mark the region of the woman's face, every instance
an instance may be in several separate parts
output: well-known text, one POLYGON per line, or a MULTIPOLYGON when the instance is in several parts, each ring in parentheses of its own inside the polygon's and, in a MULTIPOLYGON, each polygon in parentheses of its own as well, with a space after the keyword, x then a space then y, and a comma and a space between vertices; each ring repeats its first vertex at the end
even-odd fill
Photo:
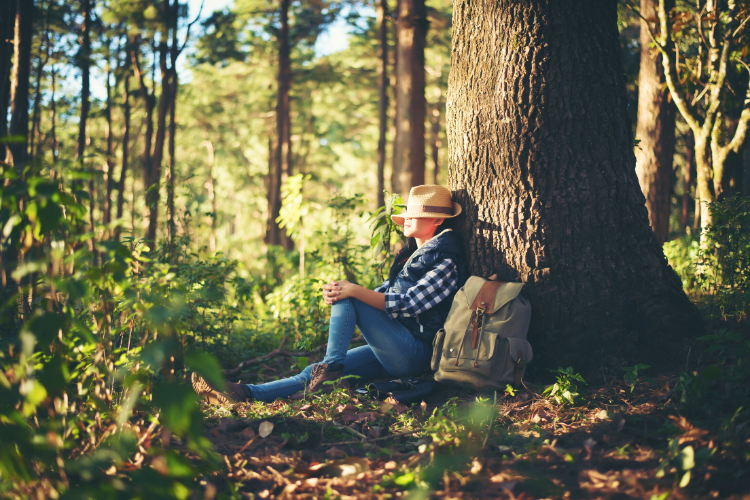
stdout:
POLYGON ((436 229, 445 219, 427 218, 408 218, 408 217, 404 219, 404 235, 407 237, 412 237, 418 239, 426 239, 432 237, 436 229))

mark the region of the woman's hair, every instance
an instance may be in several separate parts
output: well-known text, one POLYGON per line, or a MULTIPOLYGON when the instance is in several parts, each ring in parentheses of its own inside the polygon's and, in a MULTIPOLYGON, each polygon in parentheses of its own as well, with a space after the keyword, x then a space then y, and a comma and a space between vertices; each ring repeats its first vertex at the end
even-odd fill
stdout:
MULTIPOLYGON (((405 264, 411 256, 418 248, 415 238, 409 237, 404 246, 397 254, 392 265, 388 277, 389 284, 393 284, 393 281, 403 268, 405 264)), ((446 218, 436 229, 434 234, 437 235, 448 229, 454 229, 454 223, 457 218, 446 218)))

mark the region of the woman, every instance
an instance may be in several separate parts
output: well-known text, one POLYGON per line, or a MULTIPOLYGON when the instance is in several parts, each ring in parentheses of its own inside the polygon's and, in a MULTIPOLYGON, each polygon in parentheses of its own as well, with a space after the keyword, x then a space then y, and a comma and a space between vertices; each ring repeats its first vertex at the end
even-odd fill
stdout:
POLYGON ((321 363, 309 366, 298 375, 260 385, 227 383, 227 391, 219 391, 196 373, 192 375, 193 386, 196 392, 212 404, 255 400, 267 402, 286 397, 298 397, 305 393, 331 390, 333 384, 323 384, 353 374, 359 381, 419 375, 428 369, 432 351, 432 339, 445 321, 454 295, 468 278, 459 239, 454 231, 444 228, 444 222, 459 215, 462 207, 451 201, 451 192, 443 186, 425 185, 411 188, 406 213, 392 216, 394 222, 404 227, 404 235, 408 237, 407 244, 396 256, 387 280, 374 291, 343 280, 323 285, 323 300, 332 307, 326 356, 321 363), (347 351, 356 326, 368 344, 347 351))

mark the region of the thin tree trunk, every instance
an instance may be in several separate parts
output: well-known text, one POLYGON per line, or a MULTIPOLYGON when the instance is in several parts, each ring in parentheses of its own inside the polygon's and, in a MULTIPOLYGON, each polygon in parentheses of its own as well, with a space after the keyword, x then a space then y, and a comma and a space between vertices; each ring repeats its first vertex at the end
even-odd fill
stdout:
POLYGON ((461 229, 468 252, 471 274, 488 277, 496 272, 503 281, 522 281, 533 307, 529 339, 535 349, 535 359, 546 367, 570 366, 585 373, 596 373, 636 361, 664 367, 684 362, 685 354, 677 347, 684 336, 701 331, 701 318, 682 290, 681 282, 669 265, 650 227, 635 171, 632 136, 627 117, 627 94, 622 76, 616 0, 528 0, 524 2, 475 2, 460 0, 454 3, 453 44, 446 114, 450 156, 448 182, 466 213, 461 229))
MULTIPOLYGON (((117 218, 121 219, 123 215, 125 184, 129 163, 129 147, 130 125, 131 114, 129 96, 130 89, 129 86, 129 74, 126 72, 124 76, 123 115, 122 159, 121 168, 117 189, 117 218)), ((116 239, 119 239, 120 231, 119 225, 116 230, 116 239)))
POLYGON ((110 80, 111 76, 111 71, 108 60, 106 79, 106 103, 105 110, 107 142, 107 155, 106 162, 107 166, 106 179, 106 191, 104 207, 104 216, 103 214, 104 223, 108 225, 111 221, 112 204, 111 199, 114 186, 114 157, 115 153, 114 148, 114 142, 112 122, 112 101, 110 80))
POLYGON ((49 60, 51 49, 51 42, 49 30, 51 13, 54 1, 50 0, 48 4, 47 12, 43 29, 43 39, 46 46, 44 60, 40 53, 36 77, 35 91, 32 120, 32 128, 30 136, 30 140, 29 153, 31 158, 36 158, 36 153, 35 146, 37 143, 37 138, 40 134, 40 113, 41 91, 41 79, 43 74, 44 68, 49 60))
POLYGON ((742 186, 742 195, 745 197, 750 197, 750 137, 746 138, 745 152, 743 160, 744 168, 742 186))
POLYGON ((441 95, 432 112, 431 127, 431 138, 430 142, 433 167, 433 184, 439 184, 438 180, 439 176, 439 144, 440 122, 441 110, 444 104, 441 95))
POLYGON ((267 224, 266 244, 277 245, 282 244, 281 230, 276 221, 279 216, 281 207, 281 194, 282 176, 289 168, 287 132, 289 108, 289 90, 291 83, 291 72, 288 15, 290 0, 281 0, 280 13, 280 19, 281 27, 278 33, 278 42, 279 48, 278 63, 276 119, 276 141, 274 169, 271 187, 272 189, 269 208, 269 218, 267 224))
MULTIPOLYGON (((8 123, 7 118, 10 101, 11 75, 13 64, 14 42, 14 26, 16 15, 15 11, 16 5, 16 1, 6 1, 2 3, 0 15, 0 137, 5 137, 8 133, 8 123)), ((6 147, 3 143, 0 150, 0 158, 6 158, 6 147)))
POLYGON ((207 140, 201 144, 206 147, 208 155, 208 172, 206 184, 205 184, 208 191, 208 197, 212 207, 212 213, 209 240, 209 251, 213 253, 216 251, 216 232, 217 204, 215 194, 215 185, 213 176, 214 158, 214 150, 212 142, 207 140))
MULTIPOLYGON (((17 0, 16 4, 14 38, 14 61, 11 80, 11 116, 8 134, 12 136, 18 136, 27 137, 29 116, 28 111, 29 84, 31 60, 31 52, 34 4, 33 0, 17 0)), ((27 160, 27 145, 25 140, 24 142, 12 142, 8 144, 8 153, 6 157, 6 164, 21 166, 27 160)))
POLYGON ((178 79, 178 75, 175 71, 172 76, 172 97, 170 109, 169 138, 169 162, 166 181, 167 185, 168 234, 170 250, 173 247, 176 234, 175 213, 175 204, 174 187, 176 163, 175 152, 176 147, 175 143, 176 131, 176 107, 178 87, 179 83, 178 79))
POLYGON ((140 66, 139 55, 140 51, 136 43, 131 52, 131 61, 133 66, 135 78, 139 83, 140 92, 144 102, 145 112, 146 131, 143 137, 143 152, 142 156, 143 178, 144 191, 146 200, 147 210, 148 212, 149 194, 148 196, 152 175, 152 147, 154 126, 153 125, 153 114, 155 103, 155 98, 152 92, 150 93, 145 83, 143 73, 140 66))
POLYGON ((426 116, 424 51, 428 24, 424 0, 399 0, 397 58, 396 72, 398 76, 395 92, 397 106, 396 117, 396 134, 394 142, 394 168, 392 179, 394 191, 406 196, 412 186, 424 184, 425 156, 425 120, 426 116))
POLYGON ((384 191, 385 189, 384 176, 386 152, 388 109, 388 76, 387 72, 388 62, 388 45, 387 28, 388 4, 387 0, 380 0, 377 7, 378 37, 380 54, 378 70, 379 90, 379 135, 377 153, 377 180, 378 184, 377 207, 381 207, 385 205, 384 191))
POLYGON ((680 234, 684 234, 686 230, 691 198, 690 191, 693 178, 694 163, 693 159, 694 153, 694 143, 692 131, 688 128, 686 132, 685 149, 685 164, 683 168, 683 189, 681 213, 680 226, 680 234))
MULTIPOLYGON (((157 114, 157 126, 154 141, 152 160, 149 183, 147 189, 146 196, 148 220, 148 228, 146 238, 151 249, 155 249, 157 236, 159 207, 160 201, 160 184, 166 134, 166 120, 171 104, 171 94, 170 73, 167 63, 168 51, 167 39, 169 30, 165 29, 162 35, 159 45, 159 59, 161 82, 161 93, 159 98, 157 114)), ((167 13, 170 11, 169 0, 162 0, 163 12, 167 13)))
MULTIPOLYGON (((665 83, 664 70, 659 52, 651 49, 651 41, 646 21, 641 20, 640 43, 641 47, 639 83, 638 118, 636 137, 640 142, 636 152, 636 171, 642 191, 645 197, 651 226, 660 244, 666 242, 669 231, 670 198, 673 176, 673 160, 675 140, 675 110, 665 83)), ((651 30, 658 31, 658 19, 657 14, 658 0, 641 0, 641 14, 651 22, 651 30)), ((669 10, 674 4, 674 0, 670 0, 669 10)))
POLYGON ((56 70, 53 64, 51 72, 51 86, 50 109, 50 118, 51 126, 50 130, 52 154, 53 158, 53 164, 57 162, 59 153, 56 132, 56 120, 57 116, 56 107, 56 70))

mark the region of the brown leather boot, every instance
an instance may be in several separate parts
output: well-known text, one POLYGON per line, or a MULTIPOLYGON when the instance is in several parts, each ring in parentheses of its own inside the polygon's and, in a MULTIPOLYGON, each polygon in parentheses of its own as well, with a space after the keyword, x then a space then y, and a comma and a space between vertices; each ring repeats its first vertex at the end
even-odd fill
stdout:
POLYGON ((194 372, 191 375, 192 386, 196 393, 209 403, 218 404, 231 404, 241 402, 248 402, 253 399, 247 395, 241 385, 237 383, 226 382, 227 390, 223 392, 213 386, 201 376, 194 372))
MULTIPOLYGON (((313 367, 311 374, 312 377, 307 387, 307 392, 312 393, 318 391, 326 393, 332 392, 334 388, 334 384, 324 384, 325 382, 337 380, 343 376, 344 372, 343 366, 340 370, 332 371, 326 371, 329 365, 327 364, 320 364, 313 367)), ((349 387, 345 380, 342 384, 343 387, 349 387)))

